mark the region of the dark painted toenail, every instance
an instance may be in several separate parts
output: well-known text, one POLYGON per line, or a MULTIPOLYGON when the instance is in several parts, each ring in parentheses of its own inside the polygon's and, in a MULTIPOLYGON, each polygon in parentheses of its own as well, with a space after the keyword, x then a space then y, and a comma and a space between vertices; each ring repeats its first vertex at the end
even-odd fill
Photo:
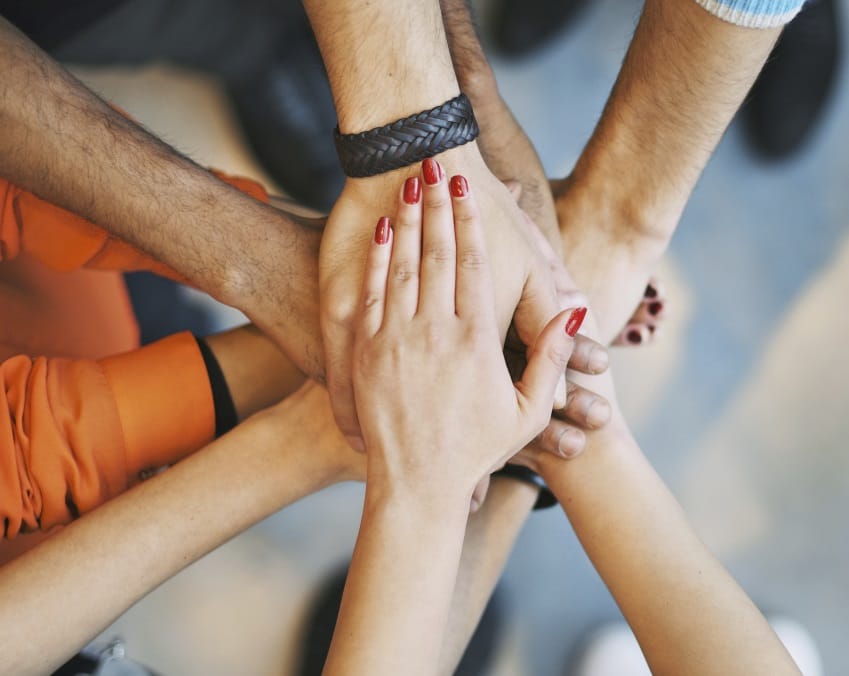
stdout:
POLYGON ((652 284, 648 284, 643 295, 647 298, 653 298, 657 297, 658 293, 652 284))
POLYGON ((648 305, 648 310, 651 315, 655 315, 659 314, 663 307, 663 304, 659 301, 655 301, 648 305))
POLYGON ((632 330, 627 333, 627 338, 629 342, 636 344, 640 344, 642 341, 642 334, 636 330, 632 330))

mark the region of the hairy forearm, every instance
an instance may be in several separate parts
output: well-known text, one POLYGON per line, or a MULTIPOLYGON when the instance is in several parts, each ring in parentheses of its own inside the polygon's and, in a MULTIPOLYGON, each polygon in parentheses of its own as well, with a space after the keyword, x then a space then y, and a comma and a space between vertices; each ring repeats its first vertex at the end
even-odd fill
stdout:
POLYGON ((653 673, 724 674, 796 674, 792 661, 757 608, 694 534, 676 501, 619 420, 601 431, 589 434, 585 453, 567 463, 548 456, 540 458, 540 471, 563 506, 585 550, 612 593, 640 643, 653 673))
MULTIPOLYGON (((304 4, 317 39, 328 74, 341 133, 355 133, 381 126, 437 106, 458 95, 460 91, 448 48, 438 0, 349 0, 333 3, 305 0, 304 4)), ((369 177, 349 180, 346 190, 367 195, 376 215, 393 212, 398 188, 408 176, 417 175, 419 167, 411 166, 369 177)), ((435 155, 449 176, 457 172, 471 177, 486 168, 475 141, 435 155)), ((374 227, 369 219, 361 224, 366 231, 374 227)))
MULTIPOLYGON (((305 344, 318 346, 317 293, 317 234, 297 226, 278 211, 239 192, 185 158, 104 103, 9 24, 0 17, 0 153, 0 175, 50 201, 79 214, 163 262, 218 299, 264 319, 263 329, 271 328, 293 355, 303 355, 305 344)), ((319 370, 320 349, 310 359, 300 356, 299 365, 312 371, 319 370)))
POLYGON ((538 496, 538 488, 509 478, 494 477, 487 496, 479 511, 469 518, 447 626, 440 656, 438 673, 447 675, 454 673, 477 626, 488 601, 502 573, 517 538, 538 496))
POLYGON ((431 502, 416 496, 381 493, 368 483, 362 522, 346 584, 339 616, 324 674, 368 674, 392 676, 396 674, 432 674, 442 641, 463 540, 469 502, 463 499, 431 502))
POLYGON ((696 3, 673 0, 646 0, 644 11, 605 110, 572 175, 574 189, 586 189, 587 197, 605 203, 610 216, 607 223, 617 224, 623 221, 637 232, 668 240, 706 163, 759 72, 779 34, 779 29, 757 30, 730 25, 708 13, 696 3))
POLYGON ((459 91, 447 47, 437 0, 351 0, 329 3, 318 0, 305 0, 304 4, 319 44, 328 74, 342 133, 353 133, 379 126, 438 105, 457 95, 459 91))
POLYGON ((0 570, 0 626, 4 626, 0 643, 4 658, 1 674, 49 673, 138 600, 181 569, 265 516, 333 481, 347 478, 343 467, 335 467, 326 454, 314 452, 330 442, 340 447, 341 441, 327 432, 327 416, 314 418, 315 404, 322 401, 316 388, 307 395, 299 393, 273 411, 262 413, 176 466, 111 501, 77 521, 0 570))

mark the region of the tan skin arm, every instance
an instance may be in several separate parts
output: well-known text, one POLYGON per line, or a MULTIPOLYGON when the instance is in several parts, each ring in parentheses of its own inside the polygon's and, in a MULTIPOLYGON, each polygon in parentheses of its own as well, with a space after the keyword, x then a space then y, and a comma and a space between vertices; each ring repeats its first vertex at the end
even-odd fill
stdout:
POLYGON ((319 335, 317 252, 320 233, 302 228, 281 212, 259 202, 217 179, 108 106, 4 19, 0 19, 0 175, 44 199, 75 212, 163 262, 214 297, 247 313, 307 374, 323 375, 323 356, 319 335))
POLYGON ((139 599, 194 561, 268 515, 332 483, 363 477, 364 458, 350 451, 333 424, 325 391, 311 383, 276 407, 260 413, 176 466, 106 503, 0 569, 0 623, 4 628, 0 642, 4 657, 0 672, 11 676, 50 673, 139 599))

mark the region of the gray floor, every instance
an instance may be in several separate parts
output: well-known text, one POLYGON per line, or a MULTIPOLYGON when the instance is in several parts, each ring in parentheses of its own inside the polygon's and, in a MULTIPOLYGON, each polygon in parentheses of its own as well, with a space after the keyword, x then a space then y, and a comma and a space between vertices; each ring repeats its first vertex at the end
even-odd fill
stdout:
MULTIPOLYGON (((662 341, 654 347, 616 356, 624 405, 649 456, 678 495, 700 533, 764 609, 792 613, 809 627, 820 645, 828 674, 849 674, 849 540, 844 516, 849 512, 849 415, 849 362, 842 350, 849 328, 845 303, 849 286, 849 90, 845 63, 839 87, 813 143, 795 160, 779 166, 763 166, 748 153, 738 129, 732 126, 700 183, 661 270, 675 310, 662 341)), ((122 618, 112 630, 128 636, 131 651, 170 674, 287 674, 295 649, 302 612, 318 579, 351 551, 362 489, 344 485, 311 498, 266 521, 165 585, 122 618)), ((495 674, 564 674, 567 657, 583 634, 596 623, 618 616, 615 607, 559 511, 535 514, 522 535, 503 582, 511 603, 507 634, 495 674)), ((640 7, 633 0, 597 0, 575 28, 544 53, 522 65, 495 62, 504 94, 539 149, 552 176, 567 172, 600 113, 640 7)), ((201 161, 247 175, 261 175, 241 145, 219 91, 209 81, 156 69, 137 74, 81 72, 92 84, 201 161)), ((849 35, 849 4, 843 0, 844 35, 849 35)))

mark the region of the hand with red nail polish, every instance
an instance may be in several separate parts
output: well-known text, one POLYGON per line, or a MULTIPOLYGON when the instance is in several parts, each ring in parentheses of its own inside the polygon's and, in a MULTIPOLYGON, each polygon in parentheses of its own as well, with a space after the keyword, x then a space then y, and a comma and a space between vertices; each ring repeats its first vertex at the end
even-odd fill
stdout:
POLYGON ((429 500, 449 495, 467 504, 477 483, 539 433, 550 416, 555 386, 571 357, 574 338, 586 316, 586 308, 572 308, 554 317, 533 347, 521 380, 514 385, 506 368, 496 318, 494 292, 482 222, 469 181, 459 175, 446 182, 437 163, 425 164, 421 199, 411 204, 405 186, 390 230, 388 218, 378 222, 366 264, 354 350, 354 392, 367 455, 370 486, 399 489, 429 500))
MULTIPOLYGON (((434 158, 428 158, 421 165, 366 179, 349 180, 328 218, 321 243, 319 264, 321 325, 325 355, 327 385, 338 426, 354 448, 363 450, 359 412, 352 392, 353 340, 356 313, 356 291, 361 284, 363 271, 360 262, 373 235, 374 224, 381 215, 393 213, 398 204, 428 208, 429 195, 435 190, 443 190, 460 200, 473 190, 477 207, 486 226, 484 234, 487 253, 492 265, 498 332, 503 341, 512 323, 523 353, 533 345, 546 324, 559 310, 554 284, 547 267, 524 233, 523 216, 507 189, 489 171, 472 143, 434 158)), ((565 379, 558 389, 558 400, 561 405, 566 396, 565 379)))

